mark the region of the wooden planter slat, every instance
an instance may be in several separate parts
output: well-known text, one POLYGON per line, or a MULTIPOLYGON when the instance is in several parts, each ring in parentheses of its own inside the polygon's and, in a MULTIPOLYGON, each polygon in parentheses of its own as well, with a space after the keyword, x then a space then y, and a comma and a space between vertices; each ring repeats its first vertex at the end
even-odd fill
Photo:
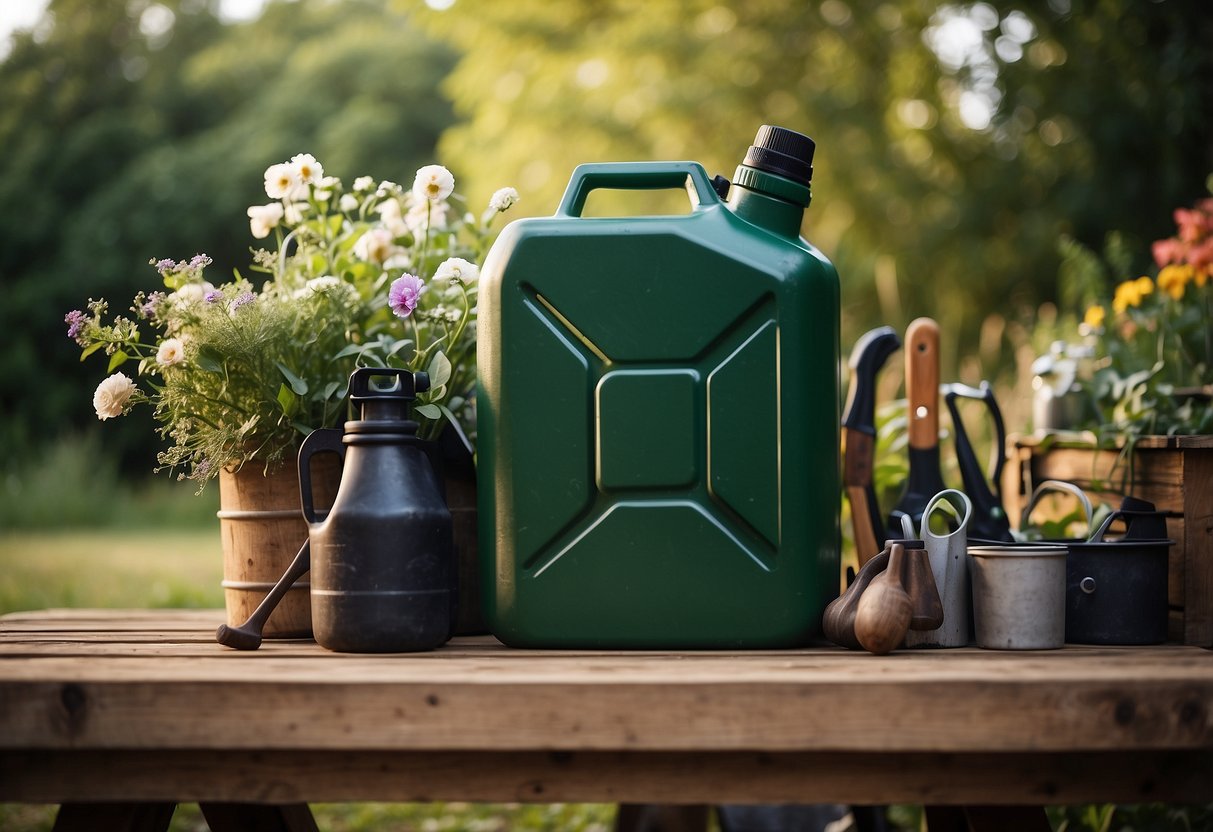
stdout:
POLYGON ((1011 437, 1008 443, 1008 460, 1003 479, 1004 502, 1013 524, 1017 524, 1034 487, 1047 478, 1071 482, 1098 499, 1115 507, 1126 494, 1153 502, 1158 509, 1177 513, 1167 521, 1169 536, 1176 541, 1169 554, 1169 637, 1187 644, 1213 646, 1213 436, 1149 436, 1137 441, 1131 460, 1121 449, 1102 449, 1029 437, 1011 437))

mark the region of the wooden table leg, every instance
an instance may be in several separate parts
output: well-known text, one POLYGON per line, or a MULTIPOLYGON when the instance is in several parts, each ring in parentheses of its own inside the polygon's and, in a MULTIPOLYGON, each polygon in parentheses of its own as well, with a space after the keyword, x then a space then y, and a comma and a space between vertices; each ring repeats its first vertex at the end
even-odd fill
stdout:
POLYGON ((271 805, 267 804, 217 803, 200 803, 199 807, 212 832, 320 832, 307 804, 271 805))
POLYGON ((70 803, 59 806, 52 832, 166 832, 176 807, 176 803, 70 803))

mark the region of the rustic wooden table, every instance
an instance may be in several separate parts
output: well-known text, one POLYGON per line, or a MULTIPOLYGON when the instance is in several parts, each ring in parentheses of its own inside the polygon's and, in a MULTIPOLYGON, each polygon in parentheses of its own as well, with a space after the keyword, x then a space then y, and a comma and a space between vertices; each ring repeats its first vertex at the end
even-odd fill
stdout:
POLYGON ((830 647, 777 651, 646 652, 530 651, 508 649, 489 637, 459 638, 443 649, 426 654, 352 655, 329 653, 310 641, 266 642, 257 652, 235 652, 213 642, 220 611, 51 611, 11 614, 0 619, 0 801, 78 804, 106 801, 280 804, 344 801, 464 801, 702 803, 908 803, 942 805, 1213 801, 1213 651, 1191 646, 1116 648, 1074 647, 1041 652, 901 651, 882 658, 830 647))

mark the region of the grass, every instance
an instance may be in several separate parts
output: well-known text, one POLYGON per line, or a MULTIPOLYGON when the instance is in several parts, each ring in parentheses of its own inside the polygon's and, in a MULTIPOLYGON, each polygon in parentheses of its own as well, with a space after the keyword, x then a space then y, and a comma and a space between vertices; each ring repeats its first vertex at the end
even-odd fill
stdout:
POLYGON ((221 543, 217 526, 207 529, 139 530, 131 532, 109 529, 38 532, 24 531, 0 533, 0 613, 57 607, 130 608, 214 608, 223 607, 221 543))

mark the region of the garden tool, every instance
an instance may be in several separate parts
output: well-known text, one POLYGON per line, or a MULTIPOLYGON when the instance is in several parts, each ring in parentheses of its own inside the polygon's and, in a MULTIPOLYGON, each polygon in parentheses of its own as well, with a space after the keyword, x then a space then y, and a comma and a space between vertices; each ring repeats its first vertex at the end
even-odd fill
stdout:
POLYGON ((883 326, 865 333, 855 344, 848 362, 851 374, 850 387, 842 421, 844 444, 843 480, 850 505, 858 563, 861 568, 881 550, 884 524, 879 509, 873 481, 874 453, 876 433, 875 420, 875 384, 877 374, 889 356, 902 345, 893 327, 883 326))
POLYGON ((941 473, 938 441, 939 351, 940 331, 937 322, 929 318, 918 318, 908 326, 905 341, 905 382, 909 421, 909 474, 905 492, 889 516, 889 539, 901 538, 901 516, 908 516, 914 527, 918 526, 928 501, 945 488, 941 473))
POLYGON ((1001 413, 989 383, 983 380, 978 389, 958 383, 944 384, 941 389, 952 419, 955 435, 955 448, 963 484, 963 490, 972 503, 972 516, 968 532, 971 538, 986 541, 1008 542, 1013 540, 1001 497, 1001 477, 1005 459, 1006 435, 1001 413), (988 408, 995 428, 995 464, 988 480, 977 460, 955 400, 960 397, 983 401, 988 408))

